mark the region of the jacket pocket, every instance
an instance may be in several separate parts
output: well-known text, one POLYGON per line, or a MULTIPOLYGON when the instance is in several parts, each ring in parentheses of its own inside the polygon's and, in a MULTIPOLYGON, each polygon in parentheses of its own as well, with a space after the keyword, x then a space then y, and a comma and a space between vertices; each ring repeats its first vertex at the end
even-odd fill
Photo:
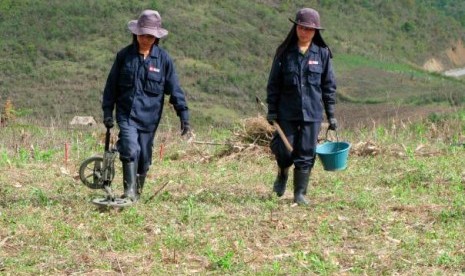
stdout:
POLYGON ((320 65, 310 65, 309 67, 308 82, 310 85, 314 85, 319 86, 321 83, 321 77, 323 70, 322 66, 320 65))
POLYGON ((285 90, 289 89, 294 88, 298 85, 298 69, 294 67, 288 67, 283 70, 283 86, 285 89, 285 90))
POLYGON ((134 77, 133 72, 126 70, 122 70, 119 75, 118 80, 118 86, 125 87, 132 87, 134 84, 134 77))
POLYGON ((145 85, 144 90, 148 96, 156 96, 163 93, 164 91, 164 79, 160 73, 154 73, 150 72, 147 76, 147 80, 145 85))

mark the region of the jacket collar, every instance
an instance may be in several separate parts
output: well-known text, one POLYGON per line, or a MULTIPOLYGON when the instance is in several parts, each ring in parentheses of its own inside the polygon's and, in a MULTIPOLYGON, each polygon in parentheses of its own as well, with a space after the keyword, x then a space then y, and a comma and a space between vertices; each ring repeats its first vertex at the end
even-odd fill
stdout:
MULTIPOLYGON (((307 52, 318 53, 320 49, 320 48, 316 43, 312 42, 307 52)), ((298 45, 296 42, 290 49, 292 51, 299 52, 298 45)))
POLYGON ((150 54, 152 58, 157 58, 159 55, 160 50, 158 46, 157 45, 153 45, 152 47, 151 54, 150 54))
POLYGON ((312 42, 310 46, 309 51, 313 52, 314 53, 318 53, 320 48, 319 46, 312 42))
MULTIPOLYGON (((157 58, 159 56, 160 48, 156 45, 155 44, 152 48, 150 55, 151 58, 157 58)), ((137 55, 138 53, 137 45, 138 44, 134 43, 132 45, 132 52, 137 55)))

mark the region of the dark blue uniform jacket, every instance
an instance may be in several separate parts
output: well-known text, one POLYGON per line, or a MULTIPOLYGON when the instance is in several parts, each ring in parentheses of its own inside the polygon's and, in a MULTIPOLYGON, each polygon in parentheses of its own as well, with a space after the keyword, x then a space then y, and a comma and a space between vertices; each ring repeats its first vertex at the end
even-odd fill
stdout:
POLYGON ((117 53, 116 59, 112 67, 107 80, 103 95, 102 107, 105 119, 112 116, 115 105, 116 107, 116 120, 119 122, 126 119, 130 124, 134 124, 138 129, 145 131, 154 131, 157 127, 161 118, 164 101, 164 95, 170 95, 170 102, 174 107, 181 120, 188 121, 189 118, 188 109, 184 93, 180 87, 177 75, 172 61, 167 52, 155 45, 154 45, 150 54, 145 60, 138 52, 136 44, 131 44, 117 53))
POLYGON ((279 120, 314 122, 321 122, 323 119, 323 108, 330 105, 334 105, 336 101, 336 83, 331 61, 329 50, 312 43, 308 51, 304 54, 299 53, 297 45, 291 48, 278 59, 274 59, 267 86, 267 100, 269 111, 277 114, 279 120))

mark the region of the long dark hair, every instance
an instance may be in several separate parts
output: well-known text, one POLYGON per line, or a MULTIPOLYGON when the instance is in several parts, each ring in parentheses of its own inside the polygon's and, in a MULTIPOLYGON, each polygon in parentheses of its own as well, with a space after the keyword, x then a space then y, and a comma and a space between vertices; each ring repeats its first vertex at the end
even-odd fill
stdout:
MULTIPOLYGON (((133 45, 134 43, 137 47, 138 46, 137 37, 137 35, 136 34, 132 34, 132 39, 133 45)), ((160 40, 159 38, 155 38, 155 40, 154 45, 158 45, 160 40)))
POLYGON ((291 46, 296 44, 298 40, 296 29, 296 25, 295 23, 284 40, 281 44, 277 47, 274 59, 280 59, 281 57, 288 49, 291 46))
MULTIPOLYGON (((285 52, 292 46, 296 44, 298 40, 296 28, 298 24, 294 24, 284 41, 278 46, 275 55, 274 59, 280 59, 285 52)), ((323 39, 321 35, 320 30, 316 29, 315 35, 313 38, 312 43, 314 43, 319 46, 323 48, 327 48, 329 51, 331 59, 332 57, 332 53, 325 41, 323 39)))

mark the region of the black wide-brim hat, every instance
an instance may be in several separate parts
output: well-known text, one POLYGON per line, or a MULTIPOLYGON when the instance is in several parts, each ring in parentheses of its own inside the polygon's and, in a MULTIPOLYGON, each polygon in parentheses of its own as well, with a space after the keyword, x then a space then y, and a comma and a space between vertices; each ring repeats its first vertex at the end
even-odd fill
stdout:
POLYGON ((320 18, 319 14, 316 10, 309 8, 301 8, 296 14, 295 21, 290 18, 288 19, 295 24, 310 28, 321 30, 325 29, 321 27, 320 22, 320 18))

